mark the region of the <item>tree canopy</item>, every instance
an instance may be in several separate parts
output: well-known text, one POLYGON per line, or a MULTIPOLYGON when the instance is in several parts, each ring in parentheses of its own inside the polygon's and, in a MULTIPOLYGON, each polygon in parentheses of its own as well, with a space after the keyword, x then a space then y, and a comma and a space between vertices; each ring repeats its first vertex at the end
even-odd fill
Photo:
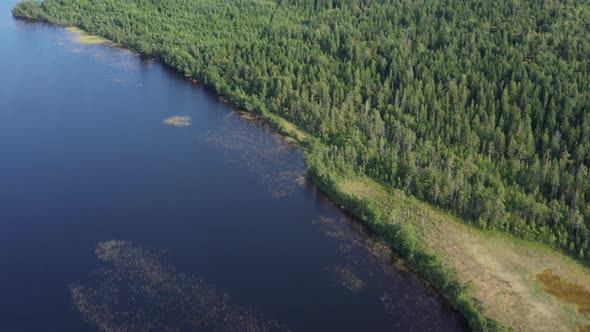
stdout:
POLYGON ((590 55, 590 3, 583 0, 472 0, 216 0, 28 0, 14 7, 14 15, 74 25, 155 57, 191 77, 198 79, 252 111, 265 110, 290 120, 320 140, 325 147, 319 158, 332 169, 363 174, 449 211, 482 228, 504 230, 519 237, 543 242, 585 258, 590 255, 590 55))

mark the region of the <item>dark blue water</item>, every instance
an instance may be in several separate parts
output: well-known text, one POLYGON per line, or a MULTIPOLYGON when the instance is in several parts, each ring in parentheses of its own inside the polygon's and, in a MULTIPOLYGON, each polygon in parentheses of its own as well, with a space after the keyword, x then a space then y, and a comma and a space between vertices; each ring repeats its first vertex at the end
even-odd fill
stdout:
MULTIPOLYGON (((0 331, 89 331, 116 327, 130 331, 145 330, 149 320, 156 331, 168 324, 182 330, 197 328, 188 318, 219 304, 222 292, 229 294, 232 311, 251 313, 262 320, 274 320, 294 331, 462 330, 462 319, 416 277, 398 267, 393 255, 315 189, 306 179, 302 154, 259 121, 247 119, 203 88, 189 82, 156 62, 143 60, 135 54, 105 45, 85 45, 76 42, 73 34, 60 27, 16 21, 9 16, 13 0, 1 2, 0 6, 0 331), (217 297, 202 302, 198 310, 193 306, 178 306, 180 293, 190 298, 204 298, 203 290, 193 285, 201 283, 217 291, 217 297), (114 260, 105 259, 95 250, 109 240, 118 240, 114 260), (175 115, 192 117, 192 126, 179 128, 162 124, 165 119, 175 115), (143 300, 129 303, 128 293, 143 300), (84 289, 76 294, 74 284, 84 289), (111 300, 117 296, 125 305, 111 300)), ((204 331, 216 325, 199 325, 204 331)))

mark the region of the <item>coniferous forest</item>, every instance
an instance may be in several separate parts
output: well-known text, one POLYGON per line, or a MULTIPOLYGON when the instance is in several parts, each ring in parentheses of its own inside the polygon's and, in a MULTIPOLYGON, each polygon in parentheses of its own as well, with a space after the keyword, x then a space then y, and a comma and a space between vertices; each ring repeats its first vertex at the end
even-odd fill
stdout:
POLYGON ((479 0, 470 1, 448 0, 173 0, 28 0, 14 7, 14 15, 76 26, 155 57, 191 77, 196 78, 251 111, 269 112, 291 121, 323 143, 321 153, 313 154, 332 170, 366 175, 453 213, 484 229, 496 229, 561 248, 585 260, 590 256, 590 35, 590 5, 587 1, 479 0))

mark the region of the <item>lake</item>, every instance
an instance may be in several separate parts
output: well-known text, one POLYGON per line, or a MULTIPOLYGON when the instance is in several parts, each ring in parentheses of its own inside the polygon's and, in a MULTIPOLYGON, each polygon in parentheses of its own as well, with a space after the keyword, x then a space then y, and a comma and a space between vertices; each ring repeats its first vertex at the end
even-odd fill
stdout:
POLYGON ((231 107, 205 88, 191 82, 157 62, 116 47, 78 43, 75 34, 61 27, 15 20, 9 15, 13 0, 0 3, 0 243, 0 331, 87 331, 117 329, 132 331, 220 330, 367 331, 465 331, 464 320, 363 227, 319 192, 307 178, 302 153, 262 122, 231 107), (190 117, 190 126, 170 126, 163 121, 175 116, 190 117))

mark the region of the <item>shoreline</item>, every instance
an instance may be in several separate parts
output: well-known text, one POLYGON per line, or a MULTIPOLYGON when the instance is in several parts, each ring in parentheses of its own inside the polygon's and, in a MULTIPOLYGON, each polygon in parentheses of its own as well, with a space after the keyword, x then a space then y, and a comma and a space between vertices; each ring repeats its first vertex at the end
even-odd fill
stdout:
MULTIPOLYGON (((339 183, 341 177, 346 175, 334 173, 311 157, 315 153, 319 153, 323 145, 315 138, 302 131, 296 126, 284 119, 264 109, 258 109, 241 105, 237 98, 221 94, 213 85, 207 84, 196 78, 190 77, 167 63, 162 59, 152 55, 139 52, 132 47, 121 44, 109 45, 132 50, 141 56, 157 60, 171 70, 182 75, 194 84, 204 87, 207 91, 212 92, 223 102, 241 111, 253 114, 270 125, 279 133, 303 150, 310 177, 320 192, 346 212, 352 214, 356 219, 401 256, 405 264, 421 279, 425 281, 468 321, 473 330, 492 330, 503 329, 496 320, 490 319, 480 304, 481 300, 471 293, 470 287, 453 272, 453 267, 447 261, 432 253, 432 248, 420 243, 406 243, 413 231, 404 226, 394 223, 387 223, 383 221, 390 216, 384 215, 383 209, 373 202, 351 192, 342 189, 343 183, 339 183)), ((65 27, 69 25, 57 24, 46 20, 12 15, 17 19, 33 22, 38 22, 65 27)), ((446 218, 456 218, 443 211, 437 211, 446 218)), ((512 238, 515 243, 522 240, 512 238)), ((428 238, 418 238, 423 241, 428 238)), ((370 190, 379 190, 374 187, 370 190)), ((558 255, 564 254, 559 251, 558 255)))
MULTIPOLYGON (((363 217, 365 212, 352 208, 347 200, 342 195, 338 195, 326 185, 330 179, 323 178, 318 174, 312 172, 312 166, 307 155, 323 145, 316 138, 308 135, 294 125, 281 117, 264 110, 249 110, 230 97, 219 93, 215 87, 207 84, 197 78, 187 76, 177 69, 169 65, 162 59, 150 54, 142 53, 130 46, 112 41, 105 36, 95 35, 110 41, 106 46, 123 48, 135 52, 143 59, 152 59, 158 61, 165 67, 183 77, 192 84, 196 84, 215 94, 219 100, 241 112, 253 114, 260 120, 264 121, 291 143, 295 145, 302 150, 308 171, 308 175, 317 189, 340 209, 351 215, 379 239, 392 249, 401 257, 405 265, 419 278, 425 282, 427 287, 431 288, 444 299, 446 303, 459 313, 468 323, 469 327, 473 330, 488 330, 485 326, 488 320, 493 326, 499 326, 499 323, 485 317, 479 309, 467 314, 460 307, 442 288, 438 286, 415 266, 409 262, 406 256, 400 251, 398 247, 385 239, 385 234, 381 234, 373 228, 369 222, 363 217), (472 322, 469 316, 477 316, 478 323, 472 322)), ((83 27, 65 24, 55 23, 45 19, 39 19, 16 15, 12 15, 16 19, 34 23, 41 23, 65 28, 72 27, 93 35, 83 27)), ((472 298, 468 306, 477 305, 472 298)), ((459 284, 458 279, 450 282, 459 284)), ((444 274, 442 268, 438 273, 444 274)))

